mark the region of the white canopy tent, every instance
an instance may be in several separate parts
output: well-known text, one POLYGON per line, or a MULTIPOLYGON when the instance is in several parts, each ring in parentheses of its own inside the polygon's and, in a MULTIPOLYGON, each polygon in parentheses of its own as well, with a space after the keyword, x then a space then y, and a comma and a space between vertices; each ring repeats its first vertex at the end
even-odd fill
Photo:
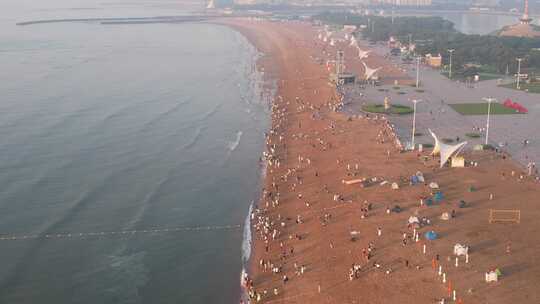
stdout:
POLYGON ((372 51, 365 51, 360 48, 356 48, 358 49, 358 55, 360 59, 363 59, 369 57, 369 53, 372 51))
POLYGON ((365 80, 371 80, 375 75, 382 67, 376 68, 375 69, 371 68, 368 67, 365 62, 362 61, 363 66, 364 64, 365 70, 365 80))
POLYGON ((446 144, 441 142, 435 134, 429 129, 430 133, 435 140, 435 145, 431 155, 440 155, 440 167, 442 168, 446 163, 452 156, 457 156, 462 150, 467 143, 468 142, 463 142, 456 145, 452 145, 446 144))

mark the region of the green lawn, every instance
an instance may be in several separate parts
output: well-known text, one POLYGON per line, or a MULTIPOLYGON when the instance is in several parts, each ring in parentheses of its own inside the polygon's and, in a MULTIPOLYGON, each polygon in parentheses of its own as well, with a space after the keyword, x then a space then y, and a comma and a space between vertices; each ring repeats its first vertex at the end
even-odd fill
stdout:
MULTIPOLYGON (((520 90, 523 91, 527 91, 531 93, 540 93, 540 83, 531 83, 529 84, 525 83, 521 83, 520 86, 520 90)), ((502 87, 517 90, 516 85, 516 83, 512 82, 512 83, 500 85, 502 87)))
POLYGON ((493 73, 484 72, 480 72, 479 75, 479 79, 480 81, 497 79, 501 79, 505 77, 505 75, 493 73))
MULTIPOLYGON (((479 77, 479 81, 491 80, 496 79, 500 79, 505 77, 505 75, 493 73, 485 72, 480 72, 478 73, 479 77)), ((457 73, 453 73, 452 78, 452 80, 457 80, 464 81, 468 78, 457 73)), ((442 75, 448 78, 449 76, 448 72, 446 71, 442 71, 441 74, 442 75)), ((473 80, 473 77, 471 77, 471 80, 473 80)))
POLYGON ((379 104, 369 104, 367 105, 363 105, 362 108, 363 111, 372 113, 391 114, 398 114, 400 115, 405 114, 409 114, 413 112, 413 110, 411 107, 400 105, 391 105, 391 107, 389 111, 385 111, 384 106, 385 105, 379 104))
MULTIPOLYGON (((488 107, 488 103, 460 103, 456 104, 449 104, 449 106, 459 113, 463 115, 487 115, 488 107)), ((501 104, 495 103, 491 103, 491 115, 519 114, 521 114, 513 109, 505 107, 501 104)))

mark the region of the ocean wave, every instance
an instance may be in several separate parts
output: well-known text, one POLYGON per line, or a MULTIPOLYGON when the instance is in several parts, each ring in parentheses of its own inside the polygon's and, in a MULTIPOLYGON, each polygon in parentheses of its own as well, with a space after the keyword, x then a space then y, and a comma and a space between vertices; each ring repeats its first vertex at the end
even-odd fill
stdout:
MULTIPOLYGON (((65 209, 65 211, 50 223, 47 223, 45 227, 37 234, 43 235, 43 236, 57 232, 85 209, 90 204, 96 201, 99 196, 103 193, 106 187, 108 187, 114 175, 112 174, 102 180, 101 184, 91 189, 84 191, 74 203, 65 209)), ((30 266, 30 262, 36 259, 36 256, 47 241, 47 238, 43 237, 44 238, 39 238, 29 246, 21 257, 13 266, 12 270, 5 276, 3 281, 0 284, 0 289, 4 290, 8 290, 20 284, 23 277, 27 272, 30 266)))
POLYGON ((216 106, 202 116, 199 120, 201 122, 207 121, 208 120, 212 117, 220 110, 223 105, 223 103, 218 103, 220 104, 214 105, 216 106))
POLYGON ((166 176, 161 178, 154 186, 145 196, 140 207, 139 207, 137 211, 125 225, 124 224, 123 230, 133 230, 145 215, 148 208, 155 199, 157 195, 158 195, 165 184, 170 178, 170 172, 166 176))
POLYGON ((234 151, 238 146, 241 140, 243 133, 242 131, 238 131, 236 135, 236 137, 235 141, 231 142, 230 141, 228 146, 230 152, 234 151))
POLYGON ((144 124, 142 128, 143 130, 147 130, 149 128, 153 126, 158 122, 161 121, 168 116, 178 111, 179 109, 188 104, 192 101, 192 98, 190 97, 178 103, 177 103, 170 108, 161 113, 160 113, 145 123, 144 124))
POLYGON ((181 150, 186 150, 191 148, 195 145, 196 145, 199 139, 201 138, 202 132, 205 128, 201 127, 198 127, 195 134, 191 140, 183 146, 182 145, 181 150))

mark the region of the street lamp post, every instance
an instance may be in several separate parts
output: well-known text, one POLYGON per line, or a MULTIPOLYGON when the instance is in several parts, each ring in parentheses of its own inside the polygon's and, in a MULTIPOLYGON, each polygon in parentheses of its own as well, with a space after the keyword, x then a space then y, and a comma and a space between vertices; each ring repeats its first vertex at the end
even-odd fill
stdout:
POLYGON ((516 87, 519 91, 520 87, 520 83, 521 69, 521 60, 522 62, 523 58, 516 58, 517 62, 518 60, 518 64, 517 81, 517 85, 516 87))
POLYGON ((412 101, 413 103, 413 118, 412 135, 411 144, 413 152, 415 149, 415 140, 416 122, 416 113, 417 103, 422 100, 413 99, 412 101))
POLYGON ((449 66, 449 79, 453 78, 452 77, 452 55, 455 50, 456 49, 449 49, 448 52, 450 53, 449 66))
POLYGON ((487 120, 486 127, 486 134, 485 143, 487 146, 489 137, 490 117, 491 103, 498 101, 494 98, 490 97, 488 98, 484 98, 484 100, 488 102, 487 120))
POLYGON ((420 87, 419 86, 419 75, 420 61, 421 57, 419 55, 417 58, 416 76, 416 88, 420 87))

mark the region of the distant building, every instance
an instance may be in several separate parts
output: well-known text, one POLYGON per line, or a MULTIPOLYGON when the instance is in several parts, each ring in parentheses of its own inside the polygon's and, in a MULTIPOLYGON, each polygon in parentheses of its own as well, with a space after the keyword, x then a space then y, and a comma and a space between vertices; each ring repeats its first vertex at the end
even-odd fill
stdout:
POLYGON ((473 2, 473 6, 478 7, 483 7, 490 8, 499 7, 500 5, 500 1, 498 0, 477 0, 473 2))
POLYGON ((432 4, 432 0, 375 0, 381 4, 385 4, 397 6, 431 6, 432 4))
POLYGON ((432 54, 428 54, 425 56, 426 64, 428 65, 435 68, 438 68, 442 66, 442 58, 441 54, 438 54, 438 56, 433 56, 432 54))
POLYGON ((523 13, 519 20, 518 24, 508 26, 503 28, 499 33, 500 36, 526 37, 534 38, 536 37, 540 37, 540 31, 538 31, 537 26, 534 26, 531 24, 532 20, 529 15, 529 5, 528 0, 525 0, 523 13))

